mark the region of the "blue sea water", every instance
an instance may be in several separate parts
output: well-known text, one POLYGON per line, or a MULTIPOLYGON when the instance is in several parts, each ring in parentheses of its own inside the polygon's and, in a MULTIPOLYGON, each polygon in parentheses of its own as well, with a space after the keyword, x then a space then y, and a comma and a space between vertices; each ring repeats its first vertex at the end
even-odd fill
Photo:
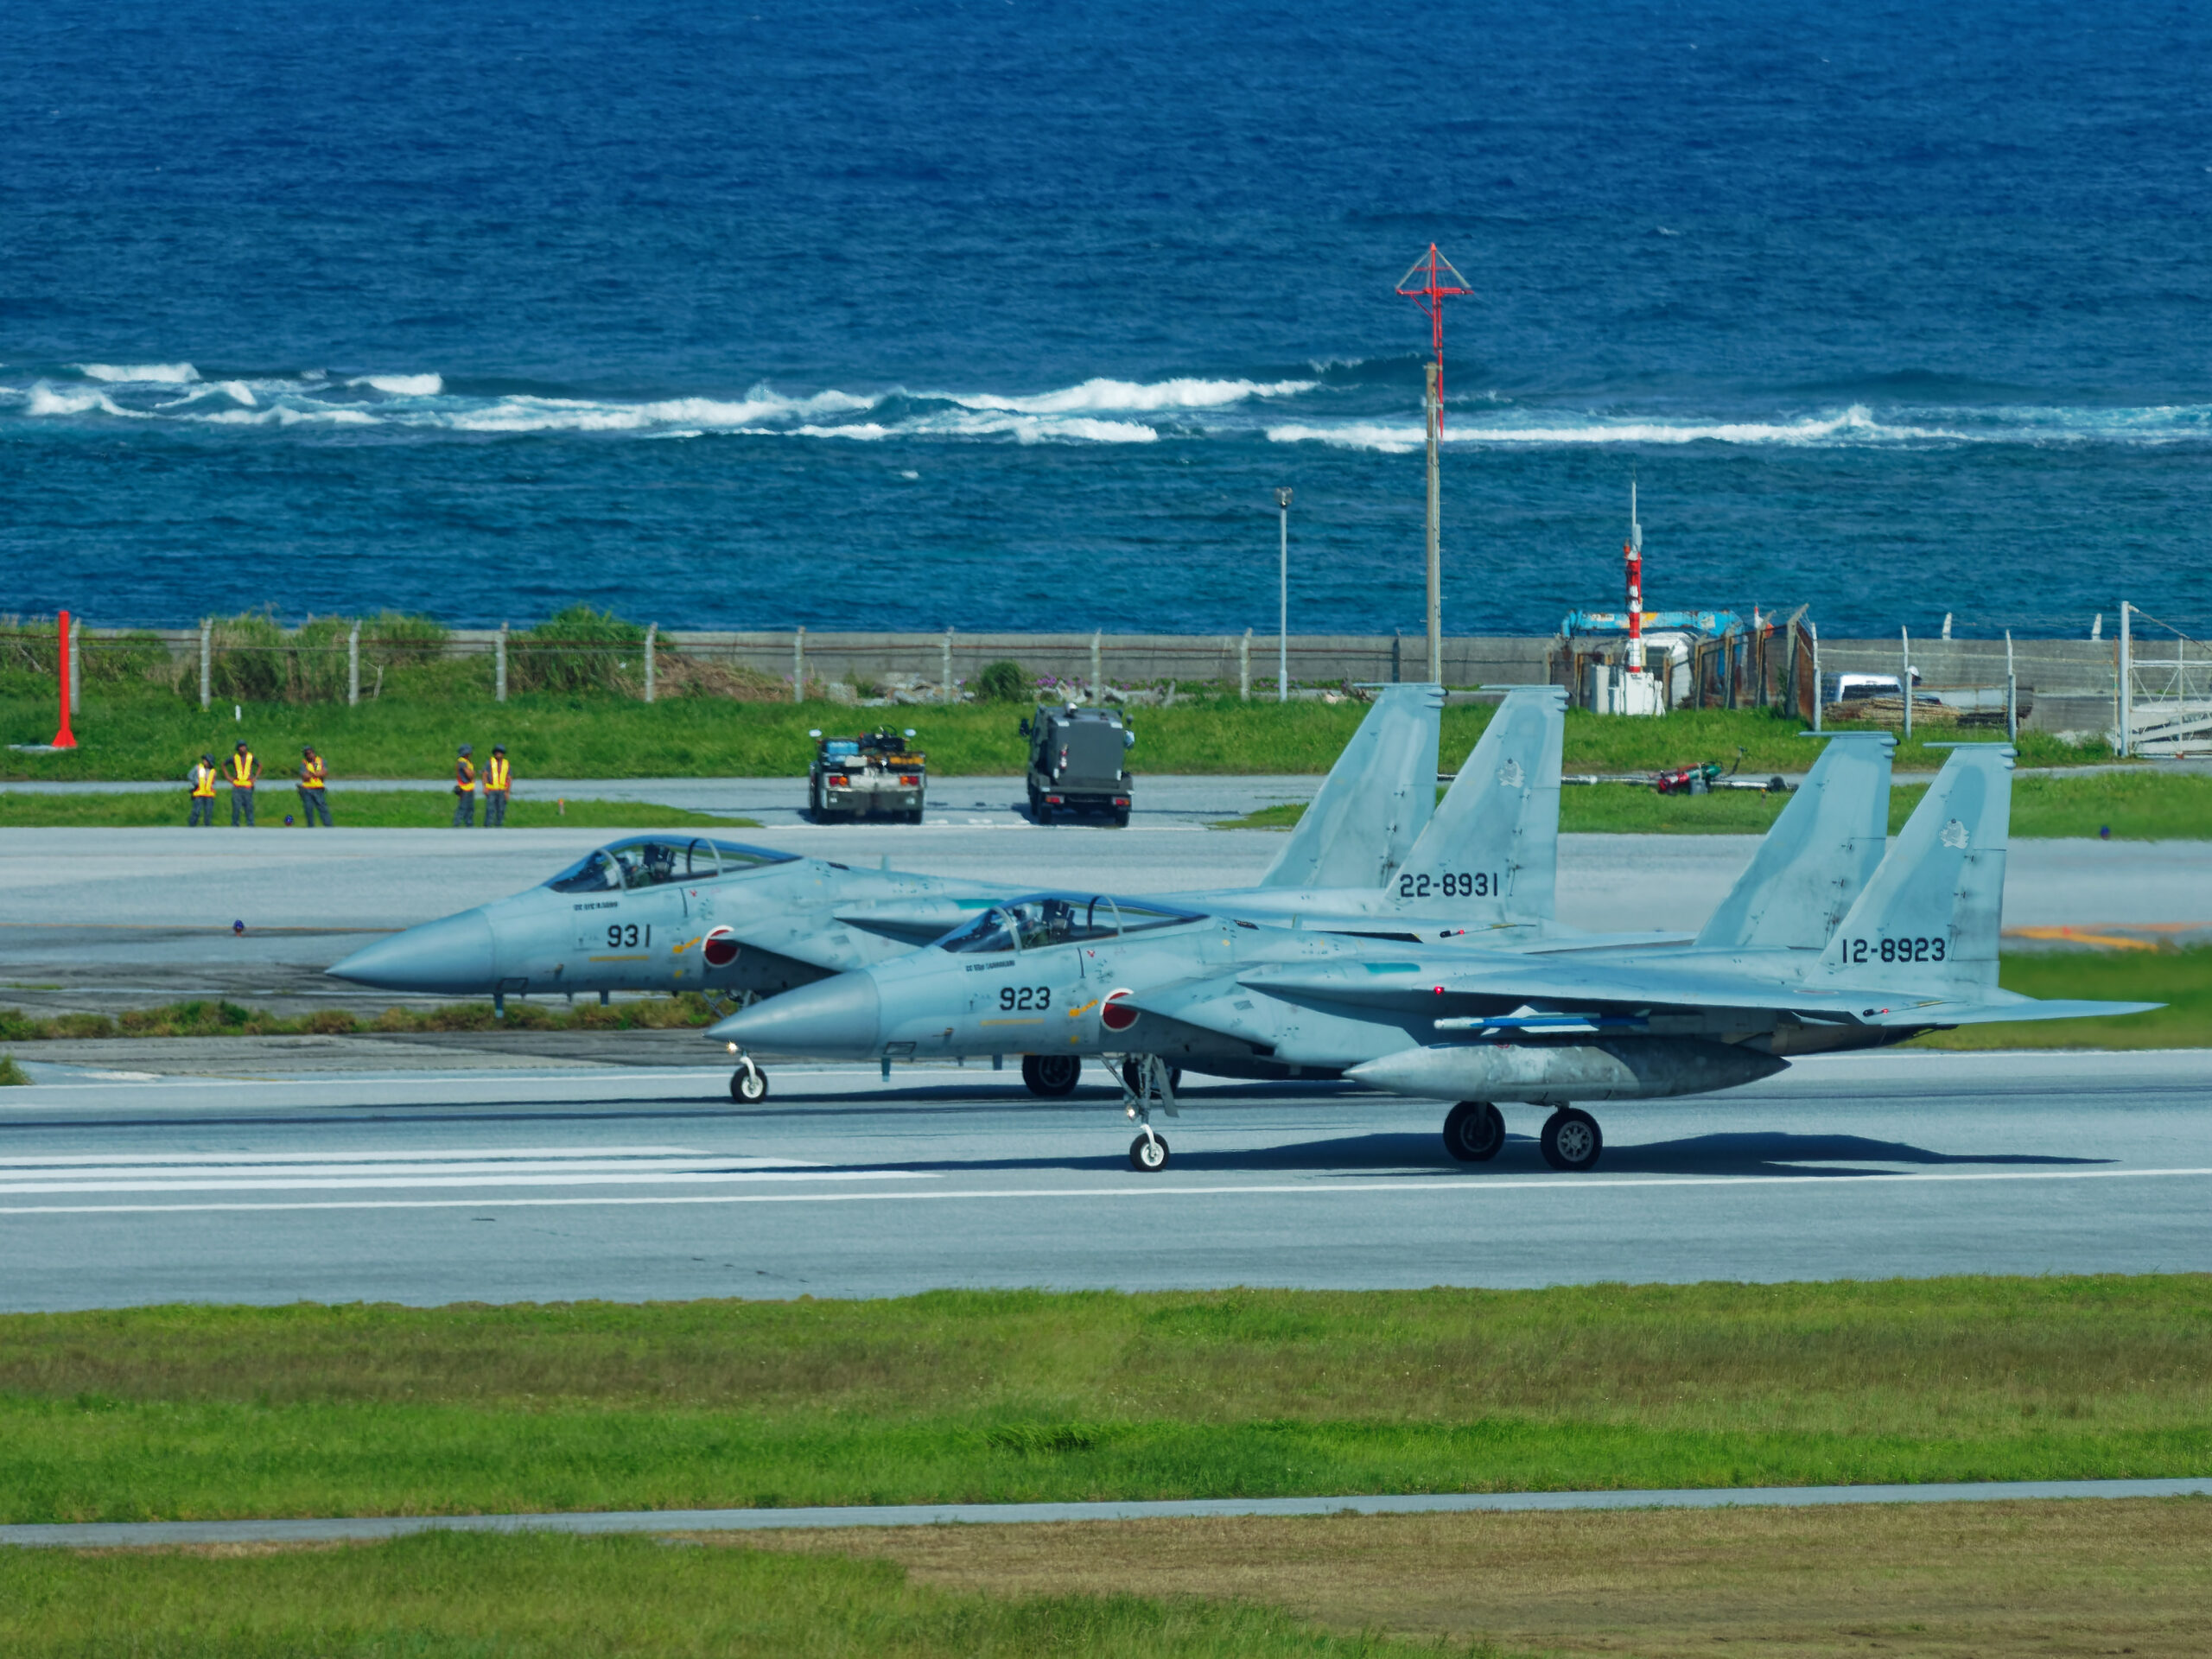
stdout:
POLYGON ((0 57, 0 608, 155 624, 268 605, 282 616, 397 606, 470 624, 527 620, 575 599, 673 626, 1217 631, 1274 626, 1276 485, 1293 485, 1292 626, 1318 631, 1421 626, 1421 315, 1393 284, 1433 239, 1476 291, 1447 305, 1444 616, 1451 632, 1548 630, 1567 609, 1617 601, 1630 476, 1640 487, 1654 605, 1810 606, 1830 636, 1895 630, 2077 635, 2124 597, 2197 634, 2212 628, 2211 11, 2185 4, 1778 5, 1737 0, 1290 8, 1252 3, 671 5, 603 0, 460 6, 416 0, 54 0, 10 14, 0 57))

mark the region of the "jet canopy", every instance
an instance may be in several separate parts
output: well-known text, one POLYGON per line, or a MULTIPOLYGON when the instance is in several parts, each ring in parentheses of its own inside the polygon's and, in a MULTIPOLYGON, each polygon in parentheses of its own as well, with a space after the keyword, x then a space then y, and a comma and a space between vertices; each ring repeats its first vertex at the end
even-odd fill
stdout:
POLYGON ((546 887, 563 893, 614 891, 714 880, 797 859, 797 855, 741 844, 676 835, 632 836, 594 851, 547 880, 546 887))
POLYGON ((938 941, 938 948, 957 954, 993 954, 1103 939, 1203 919, 1200 913, 1118 900, 1110 896, 1042 893, 998 903, 938 941))

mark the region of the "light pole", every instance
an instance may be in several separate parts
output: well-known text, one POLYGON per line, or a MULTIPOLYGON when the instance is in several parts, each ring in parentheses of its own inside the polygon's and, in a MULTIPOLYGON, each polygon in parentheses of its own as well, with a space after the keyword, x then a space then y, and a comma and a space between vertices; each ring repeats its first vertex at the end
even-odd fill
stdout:
POLYGON ((1279 702, 1287 702, 1287 512, 1294 494, 1290 487, 1278 487, 1275 492, 1280 517, 1281 533, 1279 571, 1279 659, 1278 679, 1279 702))

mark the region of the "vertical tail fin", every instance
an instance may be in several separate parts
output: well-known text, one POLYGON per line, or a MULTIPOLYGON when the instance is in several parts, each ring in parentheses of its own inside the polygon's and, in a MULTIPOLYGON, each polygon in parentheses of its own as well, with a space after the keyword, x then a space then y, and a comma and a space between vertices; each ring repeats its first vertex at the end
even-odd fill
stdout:
POLYGON ((1885 853, 1895 736, 1886 733, 1850 733, 1830 737, 1803 783, 1761 842, 1752 861, 1694 941, 1698 948, 1816 952, 1823 949, 1873 875, 1885 853))
POLYGON ((1387 880, 1408 855, 1434 812, 1442 690, 1436 685, 1411 684, 1385 687, 1333 766, 1317 796, 1258 885, 1263 887, 1371 889, 1387 880))
POLYGON ((1563 687, 1518 687, 1508 693, 1402 867, 1390 891, 1400 903, 1464 917, 1477 924, 1548 922, 1554 916, 1565 694, 1563 687))
POLYGON ((2014 750, 2002 743, 1956 747, 1825 950, 1808 982, 1878 982, 1885 989, 1952 997, 1985 993, 1996 986, 2014 750))

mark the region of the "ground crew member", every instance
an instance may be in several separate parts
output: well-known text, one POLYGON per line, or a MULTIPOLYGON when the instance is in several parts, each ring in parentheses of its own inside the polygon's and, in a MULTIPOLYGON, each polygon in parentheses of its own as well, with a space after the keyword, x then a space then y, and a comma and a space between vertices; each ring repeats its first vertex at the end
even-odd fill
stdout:
POLYGON ((477 773, 471 759, 472 746, 465 744, 459 747, 454 789, 457 799, 452 823, 453 827, 474 827, 477 773))
POLYGON ((190 809, 188 827, 213 825, 213 801, 219 773, 211 753, 203 753, 191 772, 190 809))
POLYGON ((333 827, 327 800, 327 765, 311 746, 304 747, 297 791, 302 803, 303 826, 313 827, 319 812, 324 827, 333 827))
POLYGON ((226 776, 231 787, 232 825, 236 828, 242 820, 248 828, 255 825, 255 791, 261 769, 257 760, 244 741, 236 743, 234 752, 226 763, 226 776))
POLYGON ((504 827, 511 784, 511 766, 503 746, 495 746, 484 773, 485 827, 504 827))

